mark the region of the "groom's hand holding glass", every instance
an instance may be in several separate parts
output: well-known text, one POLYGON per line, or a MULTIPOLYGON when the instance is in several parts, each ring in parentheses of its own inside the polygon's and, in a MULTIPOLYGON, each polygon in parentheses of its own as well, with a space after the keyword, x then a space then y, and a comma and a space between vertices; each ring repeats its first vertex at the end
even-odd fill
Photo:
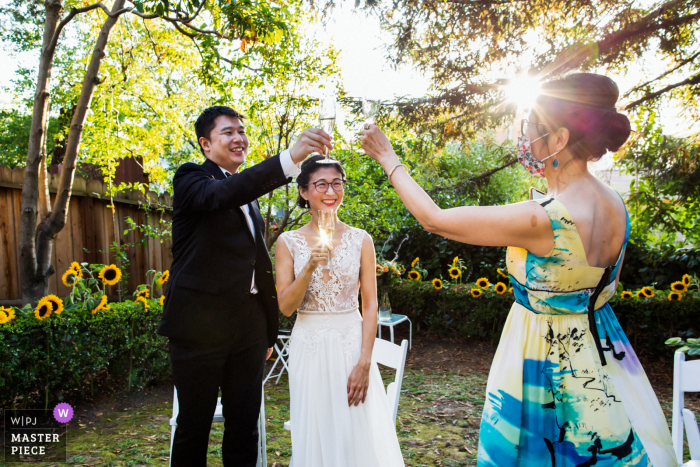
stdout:
POLYGON ((328 133, 321 129, 313 128, 308 128, 303 131, 292 148, 290 150, 290 154, 294 163, 298 164, 302 162, 310 155, 317 152, 324 153, 333 149, 331 136, 328 133))

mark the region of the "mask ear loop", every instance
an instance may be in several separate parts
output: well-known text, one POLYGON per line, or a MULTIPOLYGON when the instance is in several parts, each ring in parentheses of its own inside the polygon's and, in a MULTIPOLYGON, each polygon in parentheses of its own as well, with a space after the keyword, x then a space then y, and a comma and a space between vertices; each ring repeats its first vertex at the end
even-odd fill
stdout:
MULTIPOLYGON (((552 167, 554 171, 558 171, 559 166, 559 162, 558 157, 555 157, 552 163, 552 167)), ((541 162, 543 162, 550 158, 555 156, 561 152, 562 151, 558 151, 541 160, 541 162)), ((549 133, 546 134, 532 141, 531 140, 531 144, 547 136, 549 133)))

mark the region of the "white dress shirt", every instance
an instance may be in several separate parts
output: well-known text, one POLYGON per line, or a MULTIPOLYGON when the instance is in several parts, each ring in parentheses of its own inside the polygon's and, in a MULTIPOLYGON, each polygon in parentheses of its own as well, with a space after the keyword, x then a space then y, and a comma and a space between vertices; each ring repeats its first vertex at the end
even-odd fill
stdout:
MULTIPOLYGON (((281 152, 279 157, 280 159, 281 166, 286 178, 297 176, 301 171, 299 164, 294 163, 291 157, 290 150, 288 149, 281 152)), ((244 214, 249 229, 255 242, 256 237, 254 225, 249 210, 248 205, 244 205, 239 207, 244 214)), ((255 271, 253 271, 252 281, 250 290, 251 294, 257 294, 258 292, 255 282, 255 271)), ((231 176, 230 172, 219 166, 226 177, 231 176)))

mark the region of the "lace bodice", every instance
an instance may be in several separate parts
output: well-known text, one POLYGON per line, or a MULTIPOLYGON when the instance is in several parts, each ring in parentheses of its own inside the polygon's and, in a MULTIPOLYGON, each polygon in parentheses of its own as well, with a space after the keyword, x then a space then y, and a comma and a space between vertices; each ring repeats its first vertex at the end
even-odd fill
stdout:
MULTIPOLYGON (((358 294, 360 266, 362 243, 366 232, 360 229, 350 227, 343 234, 339 245, 336 245, 330 264, 330 270, 318 267, 313 273, 303 301, 298 310, 299 314, 335 314, 348 313, 358 309, 358 294)), ((293 231, 286 231, 278 238, 284 241, 293 258, 295 278, 302 274, 303 267, 309 262, 311 249, 304 235, 293 231)))

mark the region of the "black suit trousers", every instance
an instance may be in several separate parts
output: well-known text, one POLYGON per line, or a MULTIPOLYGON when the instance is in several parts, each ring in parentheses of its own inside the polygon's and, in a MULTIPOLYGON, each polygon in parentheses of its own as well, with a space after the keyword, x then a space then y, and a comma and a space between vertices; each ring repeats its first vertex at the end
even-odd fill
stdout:
POLYGON ((255 295, 247 294, 241 301, 230 324, 230 337, 222 342, 205 343, 170 338, 170 352, 175 386, 178 394, 179 410, 171 457, 172 467, 205 467, 209 436, 220 388, 222 395, 223 415, 225 419, 222 452, 224 467, 254 467, 257 458, 258 432, 257 424, 262 394, 262 384, 267 344, 265 314, 260 298, 255 295))

